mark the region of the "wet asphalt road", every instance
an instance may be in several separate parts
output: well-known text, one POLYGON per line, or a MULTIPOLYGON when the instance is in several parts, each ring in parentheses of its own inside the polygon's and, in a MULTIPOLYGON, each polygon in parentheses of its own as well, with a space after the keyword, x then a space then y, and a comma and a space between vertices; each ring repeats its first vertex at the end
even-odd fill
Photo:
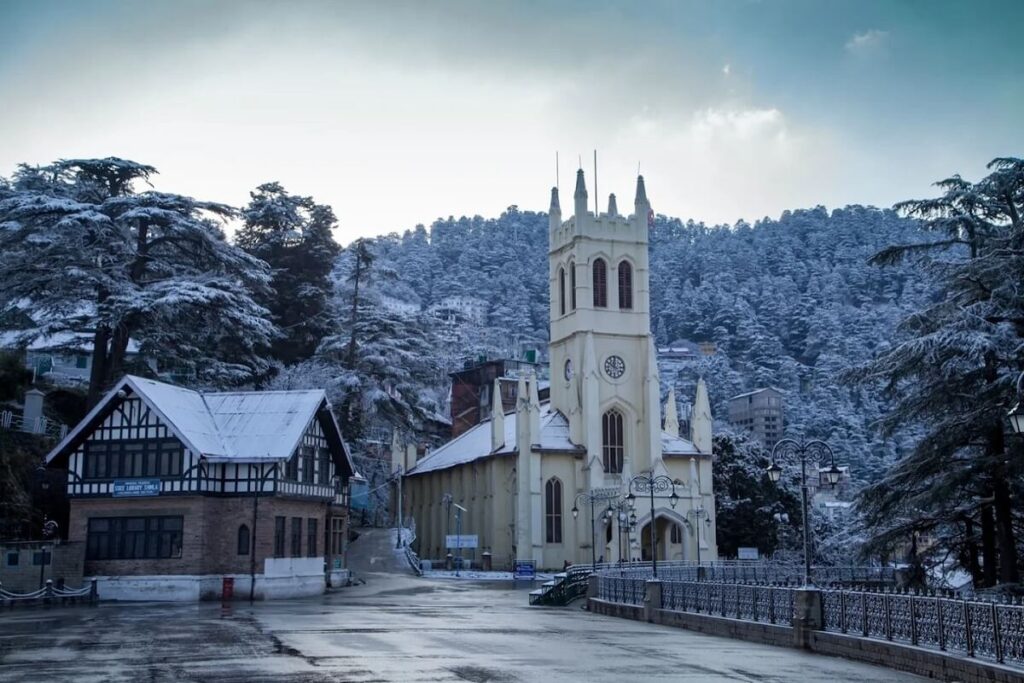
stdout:
MULTIPOLYGON (((407 575, 365 571, 366 582, 320 598, 223 607, 217 604, 103 604, 94 607, 0 610, 0 681, 230 681, 234 682, 407 681, 586 681, 596 683, 628 681, 737 681, 741 682, 822 681, 833 683, 880 681, 919 681, 923 679, 836 658, 694 634, 681 630, 589 614, 577 606, 559 609, 528 608, 526 590, 512 586, 422 579, 407 575)), ((389 570, 384 552, 373 569, 389 570)))

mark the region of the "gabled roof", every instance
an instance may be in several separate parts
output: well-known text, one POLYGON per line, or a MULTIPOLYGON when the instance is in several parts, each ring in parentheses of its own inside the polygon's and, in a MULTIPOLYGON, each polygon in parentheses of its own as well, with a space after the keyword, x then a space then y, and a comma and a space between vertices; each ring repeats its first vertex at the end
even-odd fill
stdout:
MULTIPOLYGON (((513 411, 504 415, 504 444, 495 450, 491 450, 491 419, 484 421, 433 451, 418 462, 407 473, 411 475, 446 469, 489 457, 517 454, 517 413, 513 411)), ((571 441, 568 420, 562 413, 552 408, 549 401, 540 403, 540 443, 531 445, 535 451, 585 454, 586 448, 571 441)), ((678 456, 701 455, 692 443, 663 431, 661 440, 663 455, 669 457, 678 456)))
POLYGON ((111 390, 47 457, 47 462, 76 448, 127 395, 137 395, 188 448, 212 462, 241 461, 245 462, 285 460, 291 456, 314 418, 319 418, 329 443, 343 453, 343 462, 335 463, 350 476, 354 470, 350 455, 331 412, 323 390, 203 393, 153 380, 127 375, 111 390))

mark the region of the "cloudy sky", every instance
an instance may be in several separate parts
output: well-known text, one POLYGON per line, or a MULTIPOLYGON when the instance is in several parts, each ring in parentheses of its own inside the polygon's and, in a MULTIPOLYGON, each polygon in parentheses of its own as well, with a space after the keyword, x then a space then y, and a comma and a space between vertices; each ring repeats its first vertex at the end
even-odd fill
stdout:
POLYGON ((339 240, 400 230, 447 215, 495 215, 510 205, 545 210, 559 151, 564 194, 580 156, 590 179, 593 149, 599 150, 599 193, 617 192, 629 207, 638 163, 656 212, 718 223, 777 215, 786 208, 854 203, 883 205, 930 193, 929 183, 956 172, 976 179, 993 156, 1024 155, 1024 1, 729 0, 642 2, 340 2, 0 1, 0 175, 9 175, 20 162, 37 164, 75 156, 122 156, 157 166, 156 188, 241 206, 254 186, 272 180, 333 206, 340 219, 339 240))

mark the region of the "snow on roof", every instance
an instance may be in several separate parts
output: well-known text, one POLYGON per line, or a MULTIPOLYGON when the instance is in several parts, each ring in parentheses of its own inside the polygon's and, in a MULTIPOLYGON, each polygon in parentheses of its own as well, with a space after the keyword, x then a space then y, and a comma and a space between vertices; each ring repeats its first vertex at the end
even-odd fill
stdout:
MULTIPOLYGON (((517 452, 517 415, 514 411, 504 414, 504 444, 496 450, 491 450, 491 419, 486 420, 474 426, 459 436, 438 448, 419 461, 408 473, 417 474, 445 469, 494 455, 505 455, 517 452)), ((540 443, 536 445, 543 451, 583 451, 582 447, 572 443, 569 437, 569 425, 565 417, 559 412, 551 409, 550 402, 544 401, 540 407, 540 443)))
POLYGON ((47 457, 48 462, 74 442, 118 393, 126 389, 138 395, 190 449, 212 462, 234 460, 251 461, 288 459, 297 448, 307 428, 326 398, 323 390, 205 393, 130 375, 124 378, 67 436, 47 457))
POLYGON ((728 399, 729 401, 736 399, 756 395, 762 393, 766 391, 773 391, 783 395, 787 393, 779 388, 773 387, 765 387, 759 389, 739 394, 728 399))
POLYGON ((674 435, 667 432, 661 432, 661 438, 662 456, 700 455, 700 453, 693 443, 679 436, 674 435))
MULTIPOLYGON (((487 457, 513 454, 517 452, 517 415, 515 411, 504 414, 504 444, 496 450, 491 450, 491 419, 485 420, 430 453, 409 470, 408 474, 418 474, 446 469, 487 457)), ((545 452, 585 452, 585 448, 571 441, 568 419, 560 412, 552 409, 549 401, 540 403, 540 444, 534 444, 538 450, 545 452)), ((700 455, 698 451, 691 442, 679 437, 663 432, 661 437, 663 455, 669 456, 688 455, 700 455)))

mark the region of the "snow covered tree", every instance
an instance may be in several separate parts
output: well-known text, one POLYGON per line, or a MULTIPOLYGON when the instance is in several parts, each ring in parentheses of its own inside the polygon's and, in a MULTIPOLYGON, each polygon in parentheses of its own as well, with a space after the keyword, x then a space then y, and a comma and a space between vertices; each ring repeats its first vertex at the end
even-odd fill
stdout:
POLYGON ((1021 510, 1012 507, 1023 491, 1020 440, 1007 440, 1005 414, 1013 400, 1014 382, 1024 362, 1024 160, 998 158, 989 164, 991 174, 975 184, 956 176, 936 184, 944 191, 939 198, 904 202, 897 208, 920 219, 923 231, 940 236, 930 241, 889 247, 874 257, 878 264, 897 264, 911 256, 939 282, 939 297, 902 322, 902 339, 852 375, 863 382, 877 382, 895 401, 894 407, 880 422, 890 433, 907 423, 919 423, 926 433, 913 449, 887 472, 885 478, 863 491, 862 504, 877 547, 908 539, 917 532, 929 532, 946 538, 946 547, 982 586, 1020 581, 1016 527, 1021 523, 1021 510), (980 562, 974 535, 980 529, 980 562))
POLYGON ((273 321, 282 331, 282 336, 274 340, 271 347, 274 358, 288 364, 311 357, 329 328, 327 305, 331 292, 330 272, 341 249, 331 235, 338 222, 330 206, 316 204, 311 198, 291 195, 277 182, 260 185, 251 195, 251 202, 240 212, 245 223, 235 236, 235 243, 249 253, 269 264, 273 272, 272 292, 259 300, 271 312, 273 321))
POLYGON ((37 327, 26 336, 70 332, 91 335, 93 359, 89 388, 90 405, 124 372, 126 351, 131 338, 140 343, 140 354, 158 359, 160 364, 205 382, 228 383, 244 381, 265 371, 267 365, 261 354, 276 332, 264 309, 252 297, 268 287, 269 271, 266 264, 228 243, 217 220, 235 215, 228 206, 150 190, 136 194, 134 186, 157 172, 153 167, 117 158, 63 160, 42 168, 21 167, 0 197, 0 279, 6 284, 0 292, 0 310, 28 306, 37 327))
POLYGON ((715 463, 713 484, 716 495, 716 536, 720 555, 724 557, 736 557, 738 547, 757 547, 762 556, 771 556, 779 549, 785 549, 801 538, 801 507, 798 489, 795 493, 792 483, 798 479, 789 477, 774 485, 767 478, 769 455, 759 443, 742 434, 720 433, 713 440, 715 463), (789 519, 787 524, 780 519, 789 519))

